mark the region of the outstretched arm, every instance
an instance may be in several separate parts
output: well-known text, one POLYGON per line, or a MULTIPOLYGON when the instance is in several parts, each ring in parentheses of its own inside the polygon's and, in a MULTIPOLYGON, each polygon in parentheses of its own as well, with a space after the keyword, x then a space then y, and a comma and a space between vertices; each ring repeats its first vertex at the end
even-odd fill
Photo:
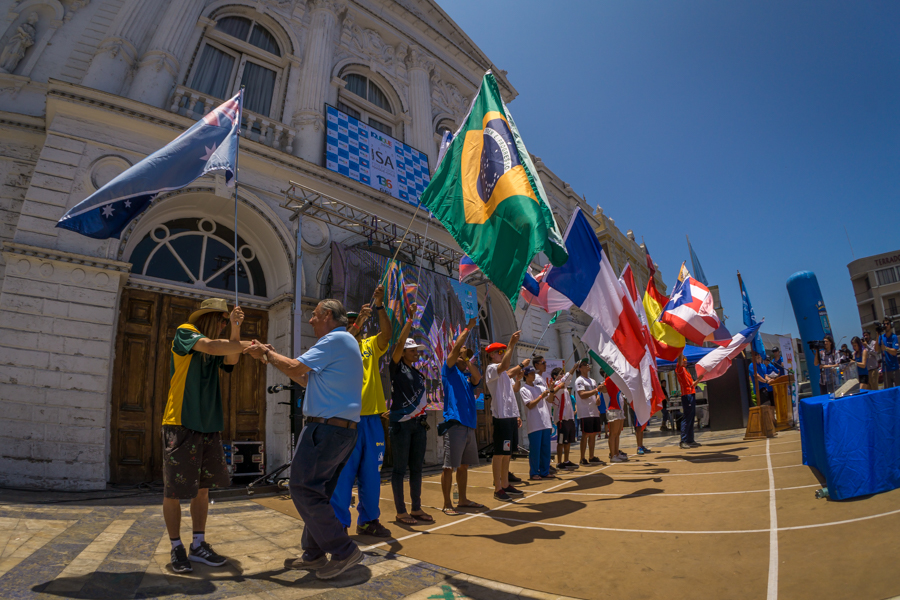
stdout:
POLYGON ((457 338, 450 352, 447 357, 446 362, 447 366, 451 367, 455 365, 459 357, 459 354, 470 332, 475 326, 476 319, 472 318, 468 322, 466 327, 457 338))
POLYGON ((251 342, 245 342, 249 345, 244 349, 243 353, 251 355, 255 359, 262 360, 264 356, 270 364, 286 375, 293 381, 301 385, 306 386, 311 368, 299 361, 282 355, 274 351, 271 345, 265 345, 255 340, 251 342))
MULTIPOLYGON (((508 346, 498 367, 498 372, 508 371, 510 367, 511 358, 515 350, 515 347, 519 340, 521 332, 517 330, 510 338, 508 346)), ((513 378, 513 373, 509 375, 513 378)))
POLYGON ((386 350, 390 342, 392 334, 392 325, 383 304, 384 290, 384 285, 379 285, 375 291, 373 302, 374 309, 377 313, 379 322, 379 333, 377 339, 379 351, 386 350))
POLYGON ((415 313, 416 307, 414 303, 407 307, 407 319, 401 330, 399 338, 393 350, 391 359, 393 363, 399 363, 404 351, 405 342, 409 335, 412 325, 412 317, 415 313))

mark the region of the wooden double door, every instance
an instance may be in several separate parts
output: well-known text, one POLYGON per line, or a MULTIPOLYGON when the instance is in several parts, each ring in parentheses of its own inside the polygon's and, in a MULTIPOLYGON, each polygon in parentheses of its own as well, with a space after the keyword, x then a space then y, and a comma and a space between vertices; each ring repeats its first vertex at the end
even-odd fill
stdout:
MULTIPOLYGON (((140 483, 162 479, 162 456, 161 425, 169 388, 171 348, 177 326, 187 322, 190 313, 199 308, 200 300, 125 288, 120 306, 113 377, 110 458, 110 480, 115 483, 140 483)), ((224 415, 223 440, 265 440, 266 366, 248 357, 242 357, 231 374, 220 372, 224 415)), ((267 312, 244 308, 245 318, 242 327, 242 339, 256 339, 265 343, 268 324, 267 312)))

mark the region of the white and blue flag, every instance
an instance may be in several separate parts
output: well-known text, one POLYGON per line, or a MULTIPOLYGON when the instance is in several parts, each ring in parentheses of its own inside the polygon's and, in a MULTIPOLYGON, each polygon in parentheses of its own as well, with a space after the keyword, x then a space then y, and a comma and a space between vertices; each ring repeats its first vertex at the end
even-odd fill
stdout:
POLYGON ((226 184, 230 187, 234 185, 242 107, 242 90, 236 96, 217 107, 174 140, 125 171, 67 212, 57 223, 57 227, 68 229, 89 237, 99 239, 118 238, 129 222, 146 209, 159 194, 183 188, 202 176, 213 171, 225 171, 226 184))

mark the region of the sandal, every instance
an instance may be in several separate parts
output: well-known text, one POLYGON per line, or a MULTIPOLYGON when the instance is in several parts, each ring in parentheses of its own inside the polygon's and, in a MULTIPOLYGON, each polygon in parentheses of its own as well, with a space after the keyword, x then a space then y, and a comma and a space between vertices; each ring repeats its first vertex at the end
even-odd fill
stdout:
POLYGON ((443 514, 447 515, 448 516, 459 516, 463 514, 459 512, 452 507, 447 507, 449 508, 443 508, 442 510, 443 514))
POLYGON ((411 516, 418 520, 423 522, 430 523, 434 522, 434 518, 425 513, 418 514, 410 513, 411 516))
POLYGON ((408 525, 417 525, 419 521, 411 516, 403 517, 398 516, 395 521, 408 525))
POLYGON ((459 504, 458 503, 457 508, 464 508, 481 509, 486 508, 485 505, 470 501, 466 504, 459 504))
POLYGON ((534 481, 539 481, 543 479, 541 476, 537 475, 529 477, 529 480, 534 481))

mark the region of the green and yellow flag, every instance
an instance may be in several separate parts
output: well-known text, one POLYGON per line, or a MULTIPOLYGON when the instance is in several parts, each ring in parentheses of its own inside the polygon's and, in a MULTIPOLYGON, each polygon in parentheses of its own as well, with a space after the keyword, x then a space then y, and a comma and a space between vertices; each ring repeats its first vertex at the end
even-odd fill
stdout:
POLYGON ((536 253, 543 252, 553 265, 560 266, 566 262, 568 255, 539 177, 511 116, 502 100, 495 78, 488 71, 468 114, 447 148, 420 200, 443 224, 463 250, 490 280, 507 296, 514 308, 528 266, 536 253))

